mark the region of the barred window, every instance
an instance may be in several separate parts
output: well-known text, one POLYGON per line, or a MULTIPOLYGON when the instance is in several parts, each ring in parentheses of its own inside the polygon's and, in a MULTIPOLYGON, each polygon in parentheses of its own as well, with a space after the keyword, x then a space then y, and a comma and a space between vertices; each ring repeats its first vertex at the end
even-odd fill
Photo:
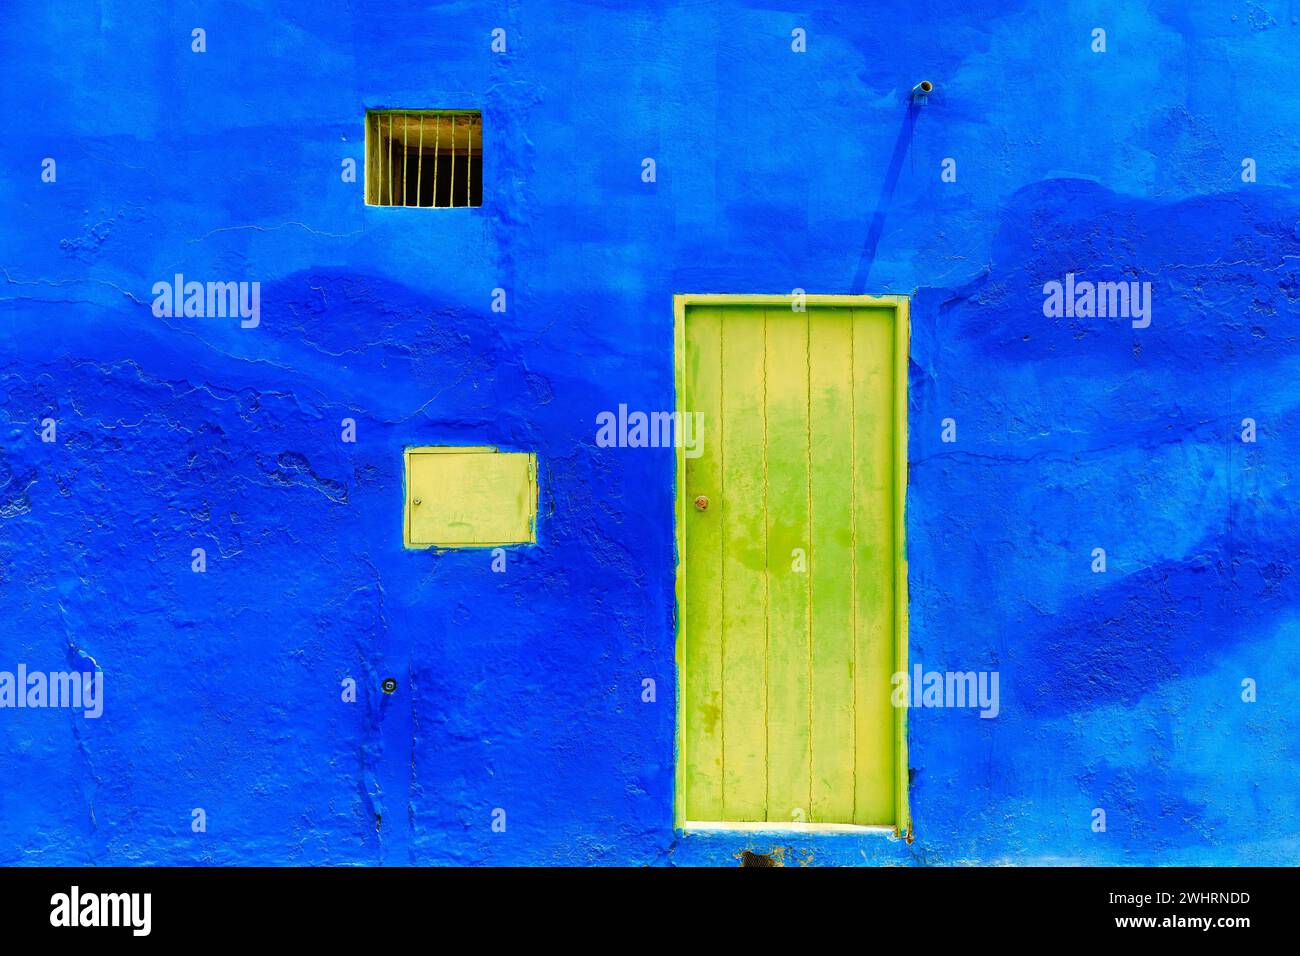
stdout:
POLYGON ((482 120, 480 111, 450 110, 368 110, 366 120, 366 204, 378 206, 438 207, 469 207, 482 205, 482 120))

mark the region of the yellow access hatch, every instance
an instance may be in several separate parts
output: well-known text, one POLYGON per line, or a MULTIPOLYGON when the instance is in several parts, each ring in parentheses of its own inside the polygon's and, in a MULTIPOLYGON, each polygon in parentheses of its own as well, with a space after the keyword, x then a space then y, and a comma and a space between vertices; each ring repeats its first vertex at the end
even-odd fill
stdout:
POLYGON ((537 482, 536 456, 531 453, 502 452, 493 447, 465 447, 433 446, 405 449, 405 508, 404 541, 407 548, 468 548, 530 543, 536 542, 537 482))

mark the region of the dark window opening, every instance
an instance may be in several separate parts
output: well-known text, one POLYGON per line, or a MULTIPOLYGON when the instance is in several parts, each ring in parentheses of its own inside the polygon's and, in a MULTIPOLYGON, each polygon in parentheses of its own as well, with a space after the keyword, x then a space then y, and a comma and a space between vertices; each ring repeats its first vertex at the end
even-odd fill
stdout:
POLYGON ((366 129, 366 203, 370 205, 421 207, 474 207, 482 205, 482 120, 479 111, 368 111, 366 129))

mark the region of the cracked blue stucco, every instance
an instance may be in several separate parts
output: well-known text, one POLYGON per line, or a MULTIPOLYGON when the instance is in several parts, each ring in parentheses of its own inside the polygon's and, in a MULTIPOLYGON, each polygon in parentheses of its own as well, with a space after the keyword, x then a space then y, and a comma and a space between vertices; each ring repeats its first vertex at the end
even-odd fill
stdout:
POLYGON ((1245 1, 969 5, 511 2, 431 5, 319 2, 49 4, 17 0, 0 25, 5 133, 0 201, 0 669, 101 669, 106 709, 98 721, 60 710, 0 710, 0 864, 732 864, 741 849, 779 852, 786 863, 1297 863, 1297 726, 1300 518, 1291 472, 1300 456, 1295 318, 1300 295, 1296 111, 1300 29, 1290 5, 1245 1), (670 451, 595 447, 599 410, 673 408, 673 292, 785 293, 912 293, 908 539, 912 660, 932 669, 1000 671, 1001 714, 915 709, 909 716, 913 843, 872 835, 679 835, 672 826, 675 709, 673 463, 670 451), (402 448, 460 442, 536 451, 541 489, 537 546, 510 549, 506 574, 491 573, 488 553, 402 550, 402 448), (484 118, 484 207, 458 211, 367 208, 340 163, 362 159, 366 107, 481 108, 484 118), (1043 317, 1041 286, 1066 274, 1152 282, 1152 323, 1043 317), (192 279, 261 282, 261 323, 153 316, 151 287, 179 272, 192 279), (923 77, 938 85, 926 106, 909 107, 907 93, 923 77), (1259 442, 1240 442, 1242 418, 1258 421, 1259 442), (191 572, 193 548, 207 549, 207 573, 191 572), (643 678, 658 681, 657 703, 641 702, 643 678), (957 443, 940 441, 942 419, 956 419, 957 443), (508 312, 491 311, 492 289, 506 289, 508 312), (342 419, 356 420, 356 444, 340 441, 342 419), (57 160, 57 182, 41 182, 43 158, 57 160), (641 182, 644 157, 656 159, 657 183, 641 182), (1241 701, 1242 679, 1257 681, 1258 702, 1241 701), (791 52, 794 28, 807 30, 807 53, 791 52), (1095 547, 1108 553, 1106 574, 1090 571, 1095 547), (943 159, 956 159, 957 182, 940 181, 943 159), (206 810, 207 832, 191 832, 192 809, 206 810), (206 30, 206 53, 191 52, 192 29, 206 30))

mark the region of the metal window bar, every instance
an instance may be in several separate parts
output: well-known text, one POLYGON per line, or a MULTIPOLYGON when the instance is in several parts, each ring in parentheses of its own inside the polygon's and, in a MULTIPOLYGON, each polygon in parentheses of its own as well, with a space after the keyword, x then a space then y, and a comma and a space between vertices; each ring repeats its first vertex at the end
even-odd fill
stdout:
POLYGON ((416 203, 417 206, 421 205, 421 195, 423 160, 423 114, 419 114, 419 138, 417 150, 418 155, 417 164, 417 180, 416 203))
POLYGON ((372 204, 377 204, 380 193, 378 150, 380 141, 378 133, 378 115, 374 114, 369 117, 368 130, 368 147, 369 167, 368 172, 370 179, 368 186, 368 201, 372 204))

